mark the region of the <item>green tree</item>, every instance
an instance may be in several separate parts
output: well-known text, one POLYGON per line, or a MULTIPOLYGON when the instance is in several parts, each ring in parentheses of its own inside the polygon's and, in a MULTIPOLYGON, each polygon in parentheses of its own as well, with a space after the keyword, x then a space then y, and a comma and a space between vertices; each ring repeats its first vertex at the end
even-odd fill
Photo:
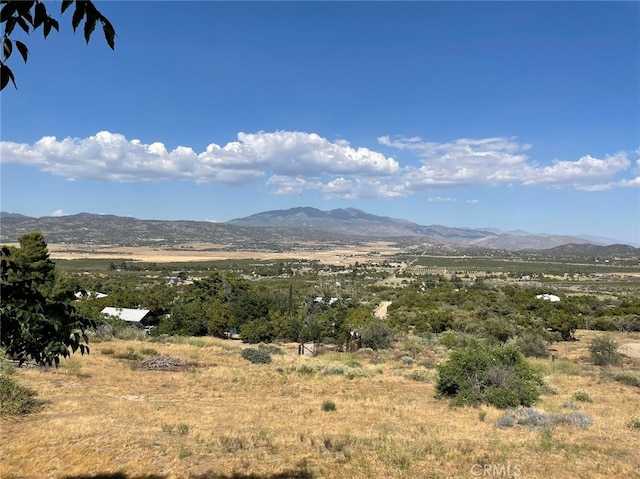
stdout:
MULTIPOLYGON (((17 89, 14 73, 6 63, 12 55, 15 47, 26 64, 29 52, 25 43, 13 38, 16 25, 27 35, 41 27, 45 39, 53 29, 59 32, 59 22, 48 13, 45 3, 39 0, 1 0, 2 8, 0 12, 0 21, 3 25, 3 58, 0 62, 0 90, 4 89, 10 80, 17 89)), ((107 18, 99 12, 92 2, 87 0, 63 0, 61 4, 61 13, 65 12, 75 2, 75 8, 72 18, 72 27, 75 32, 84 19, 84 38, 88 44, 98 22, 102 25, 106 42, 113 51, 115 47, 115 30, 107 18)))
MULTIPOLYGON (((38 260, 35 266, 26 264, 23 257, 16 261, 7 247, 2 247, 0 255, 0 284, 2 291, 0 302, 1 329, 0 344, 6 351, 9 356, 15 358, 21 363, 31 359, 42 365, 58 365, 61 357, 67 357, 78 350, 83 354, 89 352, 88 341, 86 331, 94 325, 93 321, 78 314, 72 303, 74 298, 73 291, 62 291, 46 296, 47 288, 43 288, 43 282, 48 279, 32 272, 38 271, 38 260)), ((48 257, 48 251, 43 252, 48 257)))

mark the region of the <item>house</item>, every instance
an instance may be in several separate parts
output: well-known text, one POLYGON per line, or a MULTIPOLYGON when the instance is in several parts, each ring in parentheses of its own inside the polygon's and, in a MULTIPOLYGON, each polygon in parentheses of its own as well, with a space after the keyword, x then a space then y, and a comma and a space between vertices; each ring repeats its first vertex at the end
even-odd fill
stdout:
POLYGON ((144 309, 118 308, 112 307, 106 307, 100 312, 107 315, 116 317, 131 324, 135 326, 142 327, 141 321, 146 317, 150 310, 144 309))
POLYGON ((75 296, 78 300, 82 298, 97 299, 107 297, 108 295, 104 293, 99 292, 83 291, 79 291, 75 293, 75 296))
POLYGON ((560 300, 561 299, 557 296, 552 294, 544 293, 546 294, 542 294, 536 295, 536 299, 541 299, 552 302, 559 302, 560 300))

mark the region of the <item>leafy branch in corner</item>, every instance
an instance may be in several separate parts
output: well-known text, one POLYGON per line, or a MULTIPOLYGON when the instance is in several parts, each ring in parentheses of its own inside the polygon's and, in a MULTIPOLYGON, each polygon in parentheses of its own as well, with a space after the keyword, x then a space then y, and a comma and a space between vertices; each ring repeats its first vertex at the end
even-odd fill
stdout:
MULTIPOLYGON (((53 29, 59 32, 59 23, 48 12, 44 2, 37 0, 1 0, 0 21, 4 31, 2 38, 3 51, 0 63, 0 90, 4 89, 11 81, 16 89, 17 86, 13 72, 6 63, 11 56, 15 47, 26 64, 30 52, 24 42, 12 39, 12 35, 16 26, 17 26, 28 35, 41 27, 45 39, 53 29)), ((94 5, 92 1, 86 0, 64 0, 61 4, 61 15, 75 2, 75 8, 72 18, 72 25, 74 33, 84 20, 84 38, 88 44, 98 22, 101 22, 106 42, 113 51, 115 47, 115 30, 110 22, 94 5)))

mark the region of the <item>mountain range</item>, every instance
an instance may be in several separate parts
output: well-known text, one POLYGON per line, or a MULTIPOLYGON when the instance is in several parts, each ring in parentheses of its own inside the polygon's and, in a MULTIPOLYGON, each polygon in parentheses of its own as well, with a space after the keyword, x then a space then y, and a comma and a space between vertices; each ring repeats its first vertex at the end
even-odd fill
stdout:
MULTIPOLYGON (((131 246, 176 244, 190 242, 203 242, 232 245, 236 245, 240 248, 287 248, 299 243, 311 242, 333 244, 351 244, 368 240, 421 241, 435 245, 449 245, 459 247, 476 247, 509 250, 545 250, 566 245, 574 245, 570 250, 585 248, 598 250, 605 245, 584 238, 558 235, 532 234, 523 231, 505 232, 492 228, 460 228, 437 225, 423 226, 406 220, 374 215, 354 208, 338 209, 324 211, 309 207, 299 207, 285 210, 267 211, 221 223, 198 221, 141 220, 129 217, 84 213, 63 216, 35 218, 24 215, 4 212, 0 213, 0 242, 15 242, 20 235, 32 231, 41 231, 50 243, 89 244, 115 244, 131 246)), ((622 249, 632 253, 637 249, 630 246, 622 249)))

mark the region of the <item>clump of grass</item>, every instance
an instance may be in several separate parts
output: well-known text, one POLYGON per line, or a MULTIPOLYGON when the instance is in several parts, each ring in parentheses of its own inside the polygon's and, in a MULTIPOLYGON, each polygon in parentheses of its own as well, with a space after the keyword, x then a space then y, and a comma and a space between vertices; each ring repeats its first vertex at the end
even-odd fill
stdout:
POLYGON ((484 422, 487 414, 487 411, 485 410, 480 410, 478 414, 479 420, 482 422, 484 422))
POLYGON ((112 355, 116 352, 115 351, 113 348, 109 347, 107 348, 103 348, 100 350, 101 354, 106 355, 112 355))
POLYGON ((640 388, 640 372, 634 371, 622 371, 614 375, 615 380, 627 385, 636 387, 640 388))
POLYGON ((162 431, 168 434, 172 434, 173 431, 175 426, 171 424, 163 424, 161 427, 162 431))
POLYGON ((183 444, 181 444, 179 450, 178 455, 181 460, 186 458, 192 455, 192 451, 183 444))
POLYGON ((125 352, 121 353, 114 354, 114 357, 131 361, 140 361, 144 359, 144 356, 133 348, 129 347, 125 352))
POLYGON ((321 409, 325 412, 332 412, 337 410, 335 402, 330 400, 326 400, 322 403, 321 409))
POLYGON ((37 400, 35 392, 23 386, 15 380, 4 375, 0 377, 0 415, 5 416, 17 416, 27 414, 33 411, 41 405, 41 401, 37 400))
POLYGON ((640 430, 640 415, 632 415, 627 425, 629 429, 634 430, 640 430))
POLYGON ((82 366, 81 361, 76 357, 71 356, 66 358, 61 361, 60 366, 65 370, 67 374, 72 375, 78 375, 82 366))
POLYGON ((189 430, 189 426, 186 424, 178 424, 177 429, 179 435, 187 435, 189 430))
POLYGON ((431 376, 430 374, 427 370, 423 369, 419 369, 412 371, 412 372, 409 377, 413 380, 422 382, 426 382, 430 380, 431 376))
POLYGON ((268 352, 259 349, 247 348, 242 351, 241 356, 245 359, 255 364, 266 364, 271 362, 271 356, 268 352))
POLYGON ((142 355, 149 356, 156 356, 158 353, 156 349, 146 347, 148 348, 142 348, 140 352, 142 355))
POLYGON ((260 343, 257 345, 258 349, 265 351, 270 354, 273 355, 283 355, 284 351, 279 347, 275 345, 271 344, 260 343))
POLYGON ((577 401, 582 402, 593 402, 593 400, 590 395, 586 390, 582 389, 578 390, 577 390, 572 394, 572 398, 577 401))

